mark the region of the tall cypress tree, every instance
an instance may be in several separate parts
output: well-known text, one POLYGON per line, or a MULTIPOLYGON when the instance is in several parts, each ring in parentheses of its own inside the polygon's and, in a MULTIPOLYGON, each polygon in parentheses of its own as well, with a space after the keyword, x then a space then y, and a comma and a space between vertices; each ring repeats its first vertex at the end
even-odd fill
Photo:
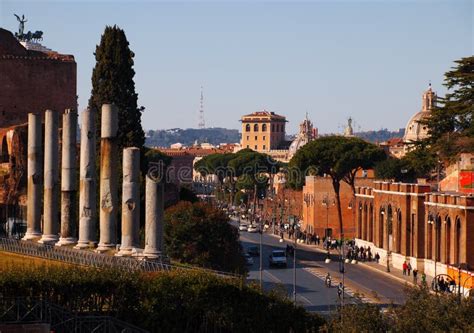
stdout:
MULTIPOLYGON (((95 56, 96 60, 96 65, 93 71, 92 78, 92 90, 89 105, 90 108, 96 110, 98 125, 100 122, 100 112, 102 104, 107 103, 113 103, 119 108, 119 119, 118 140, 120 152, 125 147, 129 147, 133 146, 141 148, 145 142, 145 135, 141 123, 141 115, 145 107, 138 107, 137 103, 138 95, 135 91, 135 86, 134 79, 135 72, 133 68, 134 62, 134 53, 130 50, 128 42, 124 31, 115 25, 113 27, 107 26, 101 38, 100 44, 96 46, 95 56)), ((101 130, 99 124, 97 129, 101 130)))

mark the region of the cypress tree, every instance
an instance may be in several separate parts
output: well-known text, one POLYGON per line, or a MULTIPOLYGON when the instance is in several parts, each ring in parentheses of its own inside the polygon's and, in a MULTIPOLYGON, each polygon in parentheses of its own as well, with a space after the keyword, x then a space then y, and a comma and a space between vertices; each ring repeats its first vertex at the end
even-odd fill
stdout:
POLYGON ((98 132, 100 132, 100 112, 102 104, 107 103, 113 103, 119 108, 119 118, 118 141, 120 152, 125 147, 129 147, 133 146, 141 148, 145 142, 145 135, 141 123, 141 115, 145 107, 138 107, 137 103, 138 95, 135 91, 135 86, 134 79, 135 72, 133 68, 134 62, 134 54, 129 47, 129 43, 123 30, 115 25, 112 27, 107 25, 101 39, 100 44, 96 46, 96 50, 94 54, 96 59, 96 64, 92 76, 92 90, 89 102, 89 107, 96 111, 97 116, 98 132))

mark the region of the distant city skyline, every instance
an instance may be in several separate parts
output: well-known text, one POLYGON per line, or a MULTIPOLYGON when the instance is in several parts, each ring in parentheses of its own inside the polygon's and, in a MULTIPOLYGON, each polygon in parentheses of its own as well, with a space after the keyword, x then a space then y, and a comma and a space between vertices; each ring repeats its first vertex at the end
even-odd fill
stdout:
POLYGON ((443 77, 456 60, 473 54, 473 1, 385 1, 368 2, 356 1, 336 2, 322 1, 293 3, 287 2, 187 2, 179 3, 144 1, 140 2, 44 1, 5 1, 0 2, 0 26, 14 32, 19 28, 14 14, 24 15, 28 19, 25 30, 44 30, 44 45, 61 53, 73 54, 77 61, 79 109, 85 109, 90 95, 92 70, 95 64, 93 53, 106 25, 117 25, 124 29, 135 57, 135 80, 140 104, 146 108, 142 121, 144 129, 198 128, 201 86, 204 92, 205 126, 240 129, 240 116, 264 109, 285 115, 288 120, 287 133, 294 134, 307 113, 321 133, 342 132, 348 117, 354 118, 354 131, 385 128, 396 130, 405 126, 411 116, 421 109, 421 97, 430 82, 438 95, 444 95, 443 77))

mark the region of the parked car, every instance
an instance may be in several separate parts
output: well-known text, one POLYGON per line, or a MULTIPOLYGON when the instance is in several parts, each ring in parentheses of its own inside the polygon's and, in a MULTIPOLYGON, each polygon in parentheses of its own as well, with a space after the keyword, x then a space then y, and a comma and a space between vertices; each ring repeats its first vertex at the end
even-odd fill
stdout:
POLYGON ((257 246, 250 246, 247 251, 247 253, 251 256, 259 256, 260 254, 259 247, 257 246))
POLYGON ((244 255, 246 262, 246 264, 250 266, 254 264, 254 261, 252 257, 247 253, 245 254, 244 255))
POLYGON ((246 230, 250 233, 257 233, 259 231, 259 227, 255 225, 249 225, 248 230, 246 230))
POLYGON ((240 224, 239 227, 239 231, 247 231, 248 229, 247 225, 245 224, 240 224))
POLYGON ((269 257, 269 266, 271 267, 276 266, 287 267, 287 261, 286 254, 284 250, 273 250, 271 255, 269 257))

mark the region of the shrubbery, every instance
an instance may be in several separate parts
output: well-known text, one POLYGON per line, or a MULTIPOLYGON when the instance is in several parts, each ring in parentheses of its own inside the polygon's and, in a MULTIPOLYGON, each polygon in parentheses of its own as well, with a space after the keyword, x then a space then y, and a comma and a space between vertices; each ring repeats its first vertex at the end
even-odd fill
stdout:
POLYGON ((200 272, 183 271, 165 272, 149 274, 80 268, 60 267, 34 267, 22 268, 13 265, 0 273, 0 297, 38 297, 77 313, 110 315, 153 332, 203 332, 208 331, 231 332, 302 332, 318 328, 322 323, 321 319, 308 313, 302 307, 294 307, 290 301, 275 294, 263 294, 255 288, 243 285, 242 280, 223 278, 200 272))

